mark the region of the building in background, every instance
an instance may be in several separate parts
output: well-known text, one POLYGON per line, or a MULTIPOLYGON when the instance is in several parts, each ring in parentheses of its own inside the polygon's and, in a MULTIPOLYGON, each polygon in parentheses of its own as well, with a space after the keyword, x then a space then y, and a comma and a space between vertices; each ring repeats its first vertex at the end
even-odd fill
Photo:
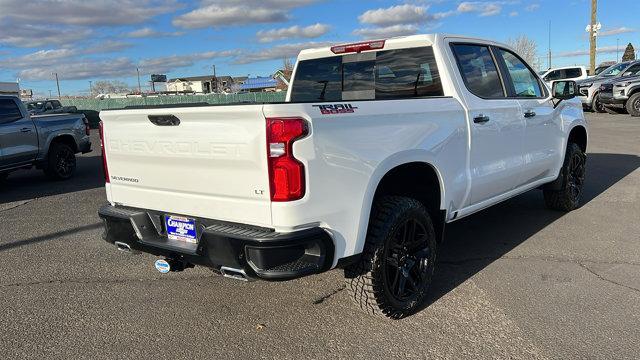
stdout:
POLYGON ((278 82, 277 80, 271 77, 258 77, 254 78, 247 78, 244 82, 240 87, 240 92, 274 92, 277 90, 278 82))
POLYGON ((275 72, 273 76, 273 78, 277 80, 277 90, 280 91, 286 91, 288 88, 292 73, 292 69, 286 68, 284 69, 280 69, 275 72))
POLYGON ((24 100, 26 99, 30 100, 33 99, 33 90, 31 89, 20 89, 20 98, 24 100))
POLYGON ((196 93, 200 94, 217 93, 227 93, 234 92, 235 84, 234 78, 230 76, 218 76, 209 75, 205 76, 183 77, 179 78, 169 79, 166 84, 166 91, 172 93, 196 93))
POLYGON ((0 95, 11 95, 18 96, 20 95, 20 91, 19 84, 16 82, 0 82, 0 95))

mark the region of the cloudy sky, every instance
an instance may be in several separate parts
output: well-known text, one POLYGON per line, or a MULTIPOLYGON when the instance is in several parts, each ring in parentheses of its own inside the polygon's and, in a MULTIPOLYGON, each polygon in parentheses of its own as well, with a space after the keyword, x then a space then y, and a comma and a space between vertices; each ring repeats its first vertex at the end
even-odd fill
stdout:
MULTIPOLYGON (((144 83, 151 73, 167 74, 171 77, 211 74, 212 64, 216 65, 218 75, 269 75, 280 66, 284 57, 294 57, 302 48, 373 38, 381 38, 419 33, 442 32, 476 36, 503 41, 524 34, 535 40, 541 57, 545 56, 548 46, 548 24, 551 20, 553 65, 587 64, 588 38, 584 29, 589 21, 591 0, 517 0, 495 1, 410 0, 55 0, 0 0, 0 81, 20 80, 22 88, 31 88, 39 94, 48 94, 48 90, 55 89, 52 73, 58 73, 63 94, 80 94, 88 92, 89 80, 119 79, 133 86, 137 84, 136 68, 140 69, 144 83)), ((599 19, 603 26, 599 43, 598 61, 615 60, 617 39, 622 49, 629 41, 640 47, 640 0, 600 0, 599 19)))

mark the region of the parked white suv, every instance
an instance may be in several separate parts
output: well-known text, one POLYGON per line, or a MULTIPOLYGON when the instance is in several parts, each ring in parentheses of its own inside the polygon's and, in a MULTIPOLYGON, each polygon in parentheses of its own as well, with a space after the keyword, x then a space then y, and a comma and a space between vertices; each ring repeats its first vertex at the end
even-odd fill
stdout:
POLYGON ((285 103, 245 105, 153 107, 105 111, 100 113, 108 203, 98 211, 105 224, 104 239, 123 250, 148 252, 162 257, 155 265, 162 273, 202 264, 235 279, 285 280, 343 267, 354 300, 366 311, 398 319, 414 312, 424 300, 433 277, 437 250, 443 238, 444 225, 527 191, 542 187, 547 207, 568 212, 579 205, 585 174, 587 132, 580 102, 573 98, 576 89, 573 81, 555 82, 553 97, 533 70, 508 46, 491 41, 438 34, 413 36, 306 50, 299 55, 285 103))
POLYGON ((571 66, 567 67, 563 67, 550 69, 541 76, 544 81, 545 81, 550 87, 553 81, 564 80, 582 80, 588 78, 586 67, 582 66, 571 66))

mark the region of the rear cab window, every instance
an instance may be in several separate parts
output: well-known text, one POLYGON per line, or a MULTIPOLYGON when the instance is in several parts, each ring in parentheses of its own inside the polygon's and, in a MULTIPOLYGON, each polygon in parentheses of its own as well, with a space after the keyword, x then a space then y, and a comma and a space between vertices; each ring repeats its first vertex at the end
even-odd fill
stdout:
POLYGON ((299 62, 297 68, 291 91, 290 102, 308 102, 354 100, 389 100, 440 96, 444 95, 440 77, 432 48, 427 47, 401 49, 371 52, 353 53, 326 58, 303 60, 299 62))

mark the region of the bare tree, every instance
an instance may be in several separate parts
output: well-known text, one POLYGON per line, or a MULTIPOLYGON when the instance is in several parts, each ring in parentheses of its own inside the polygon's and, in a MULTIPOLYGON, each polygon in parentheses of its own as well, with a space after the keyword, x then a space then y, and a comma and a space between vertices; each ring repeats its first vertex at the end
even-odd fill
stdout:
POLYGON ((92 87, 93 93, 92 95, 112 93, 126 93, 130 92, 130 87, 125 83, 121 81, 115 80, 103 80, 94 82, 92 87))
POLYGON ((294 65, 291 59, 289 58, 284 58, 283 61, 283 70, 284 72, 288 72, 289 74, 293 71, 294 65))
POLYGON ((537 43, 533 40, 529 38, 525 35, 521 35, 514 39, 510 38, 507 42, 509 46, 513 48, 527 63, 533 67, 537 67, 538 63, 537 50, 537 43))

